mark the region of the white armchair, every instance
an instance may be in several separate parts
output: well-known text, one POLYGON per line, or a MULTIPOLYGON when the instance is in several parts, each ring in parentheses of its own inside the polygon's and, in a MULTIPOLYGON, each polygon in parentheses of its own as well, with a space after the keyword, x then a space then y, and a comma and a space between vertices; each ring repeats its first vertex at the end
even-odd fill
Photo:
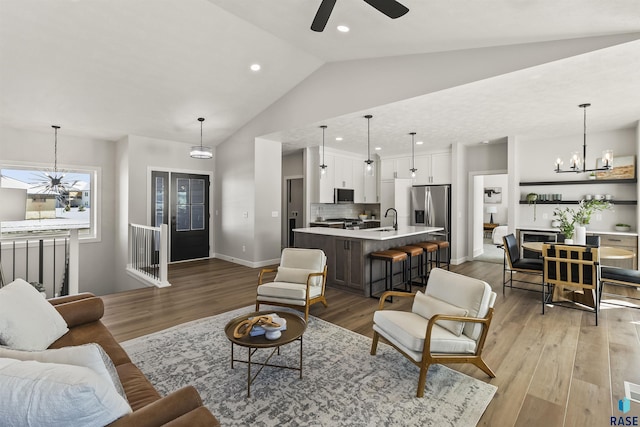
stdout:
POLYGON ((326 256, 322 250, 316 249, 286 248, 282 251, 280 264, 277 269, 262 269, 259 275, 256 303, 256 311, 259 311, 261 303, 265 304, 298 308, 304 307, 305 320, 308 320, 309 310, 310 305, 320 302, 326 307, 325 290, 327 270, 326 261, 326 256), (273 281, 264 283, 265 273, 277 273, 273 281))
POLYGON ((482 352, 492 318, 496 294, 486 282, 441 269, 435 268, 430 274, 425 293, 408 294, 403 292, 390 291, 381 296, 379 310, 374 313, 374 333, 371 350, 372 355, 376 354, 379 337, 383 338, 413 363, 420 368, 417 397, 423 397, 427 372, 430 365, 437 363, 472 363, 493 378, 495 375, 482 358, 482 352), (384 310, 385 294, 394 296, 414 298, 411 312, 384 310))

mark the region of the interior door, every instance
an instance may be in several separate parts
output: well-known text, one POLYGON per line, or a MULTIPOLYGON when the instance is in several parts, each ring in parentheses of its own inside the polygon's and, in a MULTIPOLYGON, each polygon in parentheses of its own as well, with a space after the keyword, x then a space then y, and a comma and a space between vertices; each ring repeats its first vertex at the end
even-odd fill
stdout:
POLYGON ((205 258, 209 256, 209 176, 192 174, 176 173, 171 173, 171 220, 170 224, 171 246, 171 262, 192 259, 205 258))

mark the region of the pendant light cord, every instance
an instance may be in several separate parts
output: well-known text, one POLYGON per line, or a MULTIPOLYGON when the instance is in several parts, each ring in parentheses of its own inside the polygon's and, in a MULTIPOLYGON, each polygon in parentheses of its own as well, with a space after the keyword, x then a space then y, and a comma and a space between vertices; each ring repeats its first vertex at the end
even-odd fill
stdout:
POLYGON ((57 175, 57 170, 58 172, 57 165, 57 132, 60 127, 61 126, 53 125, 52 124, 52 128, 54 128, 54 174, 57 175))

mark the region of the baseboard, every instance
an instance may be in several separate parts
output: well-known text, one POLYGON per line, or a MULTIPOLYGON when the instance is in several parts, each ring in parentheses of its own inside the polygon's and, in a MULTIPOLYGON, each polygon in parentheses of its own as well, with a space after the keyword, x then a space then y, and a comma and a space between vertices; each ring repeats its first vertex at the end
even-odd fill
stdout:
POLYGON ((278 264, 280 260, 279 258, 276 259, 260 261, 256 262, 228 256, 223 254, 216 253, 215 258, 221 259, 227 261, 248 267, 253 268, 258 268, 276 264, 278 264))

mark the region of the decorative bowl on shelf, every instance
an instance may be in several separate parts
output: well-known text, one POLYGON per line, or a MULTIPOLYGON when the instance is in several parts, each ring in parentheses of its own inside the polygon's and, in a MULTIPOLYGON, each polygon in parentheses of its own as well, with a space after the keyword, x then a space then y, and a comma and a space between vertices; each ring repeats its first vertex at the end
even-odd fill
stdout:
POLYGON ((616 224, 615 226, 615 230, 618 231, 622 232, 626 232, 630 231, 631 227, 629 225, 623 224, 616 224))
POLYGON ((364 220, 367 219, 367 215, 365 214, 362 214, 358 215, 358 216, 360 220, 364 220))

